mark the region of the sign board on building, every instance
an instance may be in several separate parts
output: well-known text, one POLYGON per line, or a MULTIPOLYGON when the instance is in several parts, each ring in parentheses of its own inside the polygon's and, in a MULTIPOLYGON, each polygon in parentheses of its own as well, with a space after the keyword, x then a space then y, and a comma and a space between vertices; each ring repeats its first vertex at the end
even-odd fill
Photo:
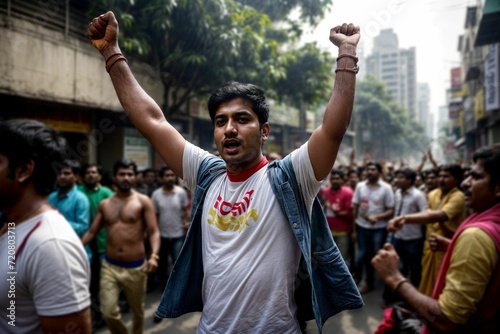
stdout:
POLYGON ((459 116, 459 114, 463 109, 463 105, 461 100, 454 100, 456 101, 451 101, 449 104, 449 119, 452 120, 457 120, 459 116))
POLYGON ((486 112, 498 109, 500 105, 499 101, 500 97, 500 88, 499 81, 500 77, 499 72, 499 66, 498 62, 499 58, 498 50, 499 48, 498 44, 490 44, 489 47, 489 52, 486 58, 484 63, 485 83, 485 108, 486 112))
POLYGON ((475 120, 478 121, 485 117, 484 98, 484 91, 483 87, 481 87, 476 94, 474 98, 474 108, 475 120))
POLYGON ((462 88, 461 69, 460 67, 456 67, 451 69, 451 91, 454 92, 460 91, 462 88))
POLYGON ((210 118, 209 111, 208 113, 207 106, 207 101, 203 100, 192 99, 189 104, 189 112, 191 116, 198 118, 209 120, 210 118))
POLYGON ((124 143, 124 158, 132 160, 136 163, 139 170, 151 167, 150 162, 151 161, 150 154, 150 148, 149 143, 137 130, 130 128, 125 128, 124 143))
POLYGON ((476 126, 475 113, 475 99, 471 96, 469 96, 464 99, 463 105, 464 115, 464 122, 465 132, 467 133, 475 130, 476 126))
POLYGON ((444 154, 447 156, 450 156, 456 153, 455 144, 455 140, 451 140, 446 143, 446 146, 444 150, 444 154))

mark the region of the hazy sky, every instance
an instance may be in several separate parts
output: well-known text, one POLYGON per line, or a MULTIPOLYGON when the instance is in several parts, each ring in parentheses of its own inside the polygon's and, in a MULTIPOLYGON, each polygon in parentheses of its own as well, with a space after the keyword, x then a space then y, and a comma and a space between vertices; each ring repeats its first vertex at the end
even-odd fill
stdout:
POLYGON ((309 39, 317 40, 321 47, 333 47, 328 39, 330 28, 341 23, 353 23, 361 27, 361 43, 365 56, 371 54, 373 39, 381 29, 393 28, 394 32, 398 35, 399 47, 403 48, 416 47, 417 57, 417 82, 429 83, 431 95, 430 111, 437 116, 439 106, 445 105, 446 97, 446 90, 450 84, 450 69, 459 65, 460 56, 457 50, 459 35, 463 34, 467 6, 475 6, 478 0, 335 0, 333 8, 320 25, 311 30, 309 39))

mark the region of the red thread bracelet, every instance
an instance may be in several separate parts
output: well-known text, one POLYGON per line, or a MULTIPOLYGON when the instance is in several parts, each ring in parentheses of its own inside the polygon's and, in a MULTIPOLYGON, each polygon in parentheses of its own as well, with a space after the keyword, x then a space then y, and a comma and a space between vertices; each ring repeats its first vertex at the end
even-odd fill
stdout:
POLYGON ((355 63, 357 63, 359 59, 353 54, 342 53, 338 55, 337 60, 337 61, 345 57, 351 58, 355 60, 355 63))

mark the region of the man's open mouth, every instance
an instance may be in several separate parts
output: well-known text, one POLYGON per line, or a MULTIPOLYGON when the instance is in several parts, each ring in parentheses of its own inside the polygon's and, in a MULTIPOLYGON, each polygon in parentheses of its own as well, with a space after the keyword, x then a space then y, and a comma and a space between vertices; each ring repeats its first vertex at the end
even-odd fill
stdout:
POLYGON ((229 139, 224 141, 223 142, 223 147, 226 148, 235 148, 239 146, 240 146, 240 141, 233 139, 229 139))

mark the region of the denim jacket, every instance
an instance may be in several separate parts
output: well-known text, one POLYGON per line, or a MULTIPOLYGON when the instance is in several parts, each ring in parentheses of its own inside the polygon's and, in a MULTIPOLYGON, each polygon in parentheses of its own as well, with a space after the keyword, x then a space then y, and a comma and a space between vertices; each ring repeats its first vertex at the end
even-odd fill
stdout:
MULTIPOLYGON (((274 192, 282 210, 287 217, 302 253, 302 258, 296 282, 295 298, 298 309, 297 317, 306 320, 315 318, 320 334, 324 324, 328 318, 343 310, 359 308, 363 306, 361 296, 337 247, 334 242, 321 206, 317 197, 314 201, 311 220, 301 195, 289 155, 281 161, 277 160, 268 165, 268 174, 274 192)), ((203 160, 198 172, 196 188, 193 195, 192 205, 191 224, 180 254, 174 266, 155 315, 164 318, 174 318, 190 312, 201 312, 203 308, 202 295, 203 267, 201 245, 201 219, 204 199, 209 186, 216 177, 226 172, 226 166, 224 161, 214 156, 210 156, 203 160)))

